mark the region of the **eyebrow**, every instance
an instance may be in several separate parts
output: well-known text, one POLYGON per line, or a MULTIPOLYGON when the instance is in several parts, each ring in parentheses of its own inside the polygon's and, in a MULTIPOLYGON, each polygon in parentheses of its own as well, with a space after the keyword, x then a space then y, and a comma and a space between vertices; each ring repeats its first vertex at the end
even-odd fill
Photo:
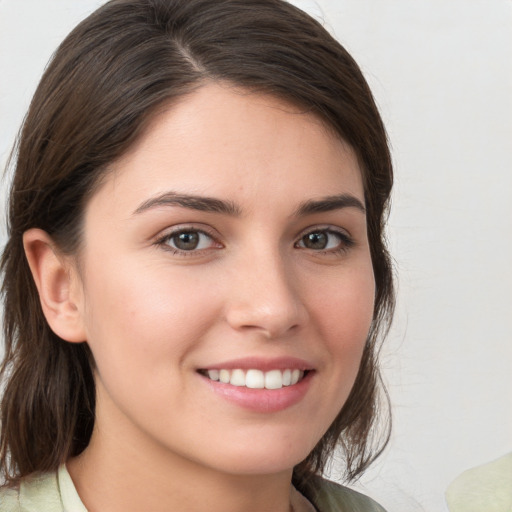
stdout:
POLYGON ((209 197, 184 194, 180 194, 173 192, 167 192, 156 197, 149 199, 141 204, 134 212, 134 214, 139 214, 153 208, 164 206, 178 206, 190 209, 208 212, 225 214, 232 216, 241 216, 241 209, 233 201, 227 201, 209 197))
MULTIPOLYGON (((214 213, 218 213, 238 217, 242 215, 242 210, 237 204, 233 202, 210 197, 185 194, 181 194, 174 192, 168 192, 144 201, 134 212, 134 214, 139 214, 151 209, 163 206, 177 206, 190 209, 214 213)), ((354 196, 349 194, 343 194, 339 195, 329 196, 315 200, 309 200, 301 203, 294 213, 297 217, 346 208, 355 208, 359 210, 363 213, 366 213, 366 209, 360 200, 354 196)))
POLYGON ((354 196, 349 194, 343 194, 339 195, 329 196, 316 200, 309 200, 300 204, 295 213, 296 216, 303 216, 318 213, 326 212, 339 209, 350 208, 356 208, 366 215, 366 208, 360 200, 354 196))

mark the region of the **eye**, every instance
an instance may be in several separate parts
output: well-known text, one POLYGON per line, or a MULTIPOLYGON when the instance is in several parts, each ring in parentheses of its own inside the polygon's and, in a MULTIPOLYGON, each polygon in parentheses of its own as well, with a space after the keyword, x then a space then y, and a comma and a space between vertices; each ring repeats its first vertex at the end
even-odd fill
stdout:
POLYGON ((203 231, 191 229, 182 230, 167 235, 158 242, 167 246, 171 249, 176 251, 185 252, 197 251, 211 248, 211 247, 215 246, 215 242, 213 238, 203 231))
POLYGON ((344 233, 328 229, 317 229, 303 235, 296 244, 296 247, 308 249, 316 251, 331 252, 342 251, 347 249, 353 245, 354 243, 350 237, 344 233))

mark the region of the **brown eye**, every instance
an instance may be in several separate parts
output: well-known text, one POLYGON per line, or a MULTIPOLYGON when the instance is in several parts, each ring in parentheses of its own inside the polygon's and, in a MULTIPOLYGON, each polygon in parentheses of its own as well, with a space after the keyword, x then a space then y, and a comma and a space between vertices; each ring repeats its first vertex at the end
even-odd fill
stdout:
POLYGON ((178 251, 193 251, 211 248, 214 243, 211 237, 207 234, 201 231, 195 230, 189 230, 187 231, 182 231, 170 235, 165 239, 165 244, 178 251))
POLYGON ((313 232, 306 235, 302 237, 303 246, 309 249, 322 250, 326 248, 328 243, 328 235, 324 232, 313 232))
POLYGON ((347 249, 354 245, 353 240, 346 234, 336 231, 328 229, 317 229, 319 230, 312 231, 302 236, 296 244, 296 247, 317 251, 327 251, 334 252, 347 249))
POLYGON ((181 250, 192 250, 196 249, 199 243, 199 234, 196 232, 185 232, 174 236, 172 239, 175 247, 181 250))

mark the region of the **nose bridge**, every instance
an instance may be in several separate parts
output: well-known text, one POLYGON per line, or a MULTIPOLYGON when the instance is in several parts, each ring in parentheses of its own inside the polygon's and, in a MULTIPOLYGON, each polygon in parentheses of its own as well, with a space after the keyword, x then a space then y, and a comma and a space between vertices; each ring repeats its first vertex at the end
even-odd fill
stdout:
POLYGON ((236 329, 257 330, 269 338, 282 336, 292 329, 300 326, 305 318, 305 308, 302 302, 297 284, 293 276, 293 263, 285 259, 277 246, 269 250, 268 245, 265 249, 261 247, 257 250, 245 252, 239 256, 235 271, 236 277, 232 282, 232 297, 227 315, 228 321, 232 327, 236 329))

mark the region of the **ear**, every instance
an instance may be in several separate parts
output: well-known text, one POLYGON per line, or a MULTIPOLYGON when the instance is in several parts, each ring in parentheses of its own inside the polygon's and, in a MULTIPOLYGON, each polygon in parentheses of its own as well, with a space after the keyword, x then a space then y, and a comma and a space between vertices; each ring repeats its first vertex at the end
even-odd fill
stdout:
POLYGON ((83 342, 86 338, 83 317, 83 299, 82 288, 79 276, 70 258, 61 254, 49 235, 44 230, 34 228, 25 232, 23 236, 24 249, 38 292, 43 312, 50 327, 60 338, 70 342, 83 342))

